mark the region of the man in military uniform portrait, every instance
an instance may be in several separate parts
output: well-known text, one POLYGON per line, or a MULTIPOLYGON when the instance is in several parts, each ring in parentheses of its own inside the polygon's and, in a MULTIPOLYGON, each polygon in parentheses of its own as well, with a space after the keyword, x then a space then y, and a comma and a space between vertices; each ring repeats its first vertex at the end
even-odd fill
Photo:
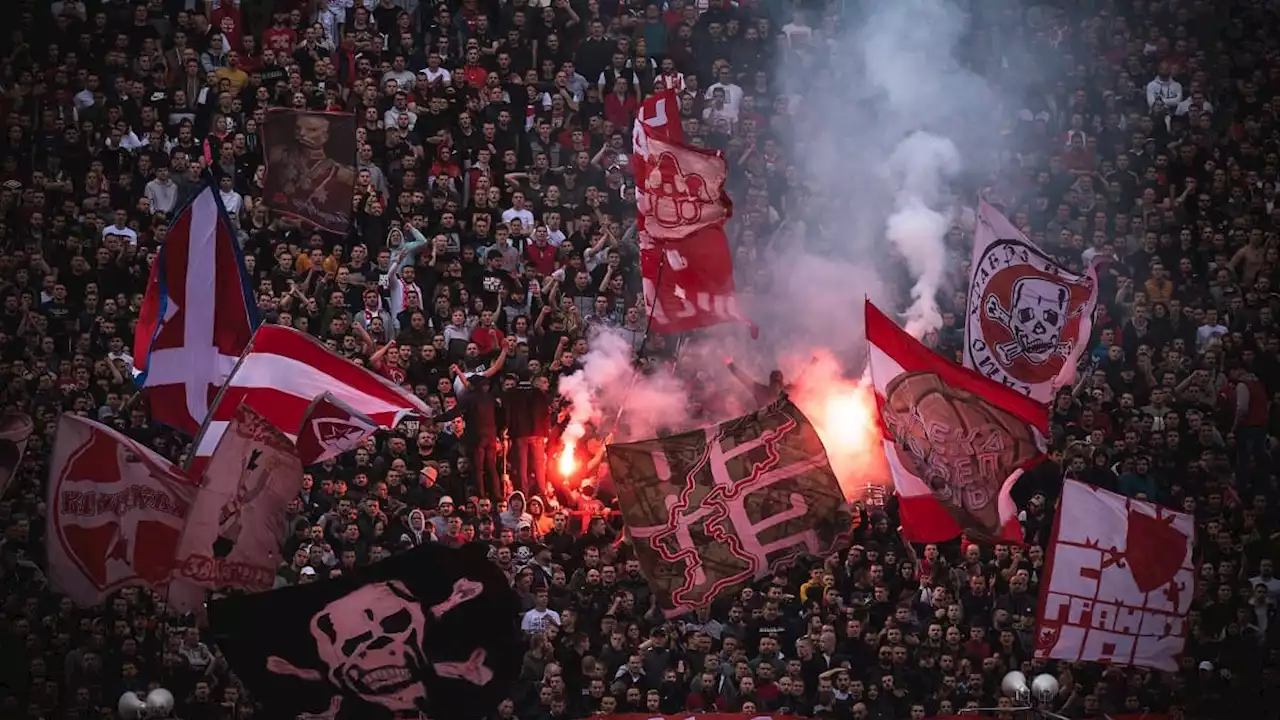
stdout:
POLYGON ((350 222, 352 199, 356 175, 354 165, 343 160, 354 159, 354 117, 347 115, 286 110, 269 113, 264 130, 267 152, 266 195, 272 207, 286 214, 334 232, 345 233, 350 222))

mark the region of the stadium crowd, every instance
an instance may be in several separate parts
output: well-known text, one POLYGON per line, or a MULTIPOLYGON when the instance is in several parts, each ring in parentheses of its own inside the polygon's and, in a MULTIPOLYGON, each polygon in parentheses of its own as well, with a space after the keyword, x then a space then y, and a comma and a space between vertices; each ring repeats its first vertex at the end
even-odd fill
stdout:
MULTIPOLYGON (((731 189, 766 205, 730 223, 739 277, 752 278, 773 232, 802 197, 842 191, 807 185, 787 115, 804 111, 802 78, 778 72, 794 56, 819 69, 837 37, 846 3, 711 2, 319 0, 7 0, 0 49, 0 402, 29 412, 38 427, 0 509, 0 717, 57 720, 113 717, 121 692, 163 685, 174 693, 182 720, 250 719, 256 708, 199 618, 178 616, 150 589, 128 588, 100 607, 79 610, 47 584, 42 568, 48 454, 58 412, 85 413, 179 459, 189 440, 151 423, 130 379, 132 335, 151 261, 175 213, 211 172, 238 232, 264 319, 301 328, 428 398, 450 422, 411 421, 337 461, 311 468, 295 508, 277 584, 317 582, 420 542, 486 543, 522 597, 527 647, 518 688, 495 702, 490 718, 545 720, 624 712, 766 712, 860 720, 913 719, 1000 704, 999 680, 1010 668, 1058 675, 1060 712, 1073 719, 1149 711, 1193 718, 1275 718, 1280 682, 1280 502, 1273 470, 1280 423, 1280 14, 1261 0, 1068 2, 1065 16, 1008 2, 965 42, 964 61, 979 70, 999 64, 1001 35, 1057 59, 1044 83, 1008 114, 1011 160, 988 190, 1035 241, 1072 267, 1098 262, 1103 287, 1089 365, 1079 387, 1056 398, 1052 457, 1018 484, 1028 545, 903 547, 891 505, 860 507, 854 548, 776 575, 691 617, 663 621, 596 483, 559 478, 546 461, 562 420, 555 384, 580 365, 590 327, 618 327, 649 359, 671 358, 672 344, 646 337, 627 158, 639 98, 663 86, 678 90, 685 135, 708 147, 733 148, 731 189), (1046 537, 1063 475, 1192 511, 1198 520, 1199 581, 1182 671, 1172 674, 1097 665, 1048 665, 1030 658, 1046 537), (311 231, 264 205, 259 127, 270 106, 353 111, 358 119, 354 225, 346 238, 311 231), (393 318, 385 295, 391 253, 415 229, 429 240, 402 275, 419 299, 393 318)), ((959 229, 947 239, 956 258, 938 350, 959 350, 969 238, 959 229)), ((601 475, 599 439, 582 444, 583 475, 601 475)), ((690 384, 691 404, 718 407, 690 384)))

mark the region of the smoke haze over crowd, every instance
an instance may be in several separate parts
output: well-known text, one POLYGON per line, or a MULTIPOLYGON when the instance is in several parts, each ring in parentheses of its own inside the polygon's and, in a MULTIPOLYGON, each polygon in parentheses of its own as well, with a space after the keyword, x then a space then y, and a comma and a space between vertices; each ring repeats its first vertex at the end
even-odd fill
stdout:
MULTIPOLYGON (((774 135, 798 181, 804 181, 808 197, 791 206, 771 237, 758 237, 751 268, 742 268, 743 250, 738 254, 739 299, 761 331, 759 340, 749 340, 742 326, 723 326, 698 333, 681 352, 682 364, 694 364, 701 380, 740 391, 718 360, 728 354, 762 383, 775 366, 797 383, 792 396, 817 426, 848 495, 858 495, 867 480, 884 482, 883 463, 869 463, 864 454, 880 455, 872 395, 863 385, 864 343, 862 321, 864 297, 901 316, 908 331, 919 338, 942 325, 938 303, 948 272, 965 259, 969 247, 948 247, 947 236, 960 205, 972 205, 975 182, 958 189, 962 177, 984 177, 994 168, 1002 150, 1002 93, 985 78, 965 68, 957 59, 974 39, 972 15, 950 0, 882 0, 851 4, 842 29, 823 39, 827 53, 798 48, 777 60, 786 85, 772 90, 789 98, 790 121, 762 131, 774 135)), ((625 402, 633 436, 657 429, 645 417, 677 430, 689 422, 683 389, 661 376, 641 377, 625 395, 630 376, 624 347, 595 342, 580 376, 567 384, 570 398, 596 397, 594 408, 625 402)), ((746 148, 725 151, 732 167, 746 148)), ((747 174, 764 172, 762 165, 747 162, 747 174)), ((808 17, 802 22, 817 31, 820 18, 808 17)), ((739 217, 754 210, 739 205, 739 217)))

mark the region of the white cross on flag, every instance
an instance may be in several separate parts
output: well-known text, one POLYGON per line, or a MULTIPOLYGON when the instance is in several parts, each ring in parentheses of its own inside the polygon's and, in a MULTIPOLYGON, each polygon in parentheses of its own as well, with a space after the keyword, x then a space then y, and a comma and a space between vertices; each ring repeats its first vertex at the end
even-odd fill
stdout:
POLYGON ((168 583, 177 545, 197 490, 175 466, 140 443, 102 425, 69 413, 60 417, 51 459, 47 504, 48 511, 47 552, 50 578, 55 588, 83 607, 95 605, 122 587, 134 585, 162 586, 168 583))
POLYGON ((147 394, 153 419, 194 437, 209 412, 210 404, 248 344, 260 319, 249 287, 243 256, 217 192, 208 184, 176 216, 156 256, 136 328, 134 350, 136 382, 147 394))
POLYGON ((1188 616, 1195 590, 1195 564, 1192 553, 1195 525, 1193 516, 1068 479, 1064 486, 1046 562, 1034 655, 1038 659, 1099 662, 1147 667, 1170 672, 1176 671, 1186 643, 1188 616))

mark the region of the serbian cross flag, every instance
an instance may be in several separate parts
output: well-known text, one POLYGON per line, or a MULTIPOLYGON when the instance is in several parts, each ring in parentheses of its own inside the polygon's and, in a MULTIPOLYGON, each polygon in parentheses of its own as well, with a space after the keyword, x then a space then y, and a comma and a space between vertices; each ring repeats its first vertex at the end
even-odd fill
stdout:
POLYGON ((1083 275, 1061 267, 988 202, 980 201, 977 215, 965 331, 964 365, 1043 403, 1051 402, 1057 389, 1075 382, 1077 365, 1090 339, 1098 290, 1096 270, 1092 263, 1083 275))
POLYGON ((866 334, 869 346, 869 366, 879 408, 884 447, 899 499, 904 538, 909 542, 930 543, 947 541, 963 533, 972 541, 996 542, 1003 541, 1021 542, 1022 536, 1010 490, 1024 469, 1042 459, 1047 431, 1047 414, 1043 406, 1027 396, 944 359, 917 341, 868 301, 866 305, 866 334))
POLYGON ((244 351, 260 321, 250 288, 242 252, 214 186, 208 184, 177 214, 154 260, 135 333, 134 354, 136 383, 147 392, 153 419, 194 437, 208 415, 211 402, 244 351))
POLYGON ((331 352, 313 337, 290 328, 276 325, 264 325, 255 333, 248 349, 228 379, 210 414, 210 419, 197 438, 191 461, 192 469, 202 470, 205 459, 212 454, 241 403, 253 408, 270 424, 280 429, 295 442, 315 398, 327 393, 353 411, 372 420, 380 428, 392 428, 409 413, 428 417, 433 413, 424 401, 386 379, 331 352))

